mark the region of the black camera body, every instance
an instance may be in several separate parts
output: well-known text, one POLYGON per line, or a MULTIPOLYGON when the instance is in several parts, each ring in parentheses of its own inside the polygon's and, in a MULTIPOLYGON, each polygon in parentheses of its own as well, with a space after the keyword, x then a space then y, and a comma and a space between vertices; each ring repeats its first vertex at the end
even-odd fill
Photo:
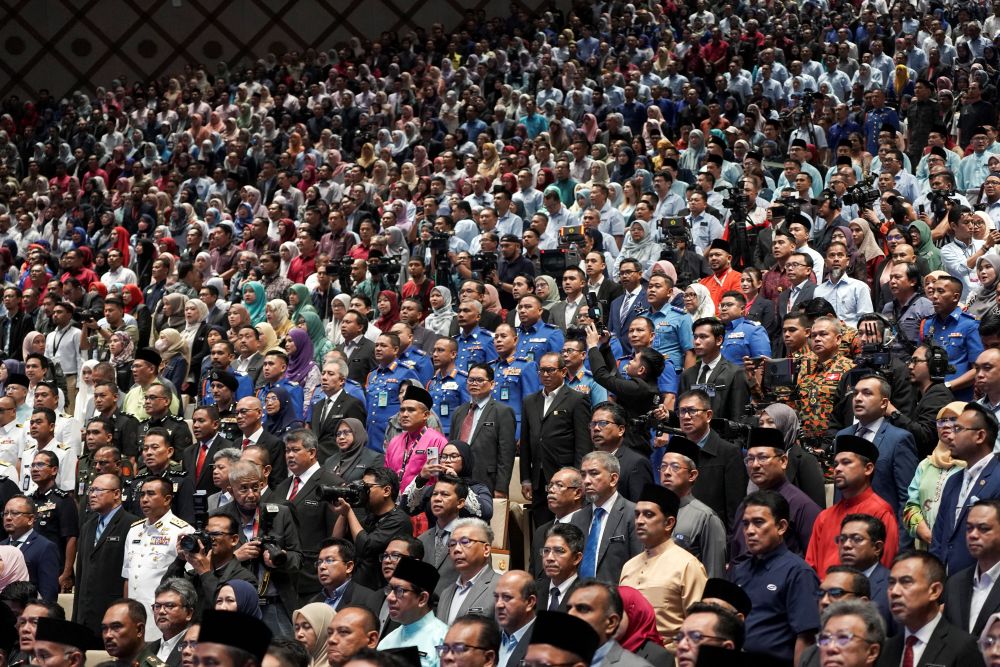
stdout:
POLYGON ((861 354, 855 358, 855 368, 848 373, 847 379, 848 387, 853 387, 859 379, 867 375, 877 375, 889 382, 893 382, 892 354, 888 345, 865 344, 862 348, 861 354))
POLYGON ((358 508, 363 507, 367 504, 368 496, 368 486, 361 480, 357 480, 343 485, 318 485, 314 494, 321 500, 325 502, 336 502, 342 498, 352 507, 358 508))
POLYGON ((743 211, 744 213, 749 210, 751 203, 749 196, 744 193, 743 191, 731 190, 731 194, 722 200, 722 206, 729 209, 733 209, 743 211))
POLYGON ((451 237, 455 236, 453 232, 445 232, 431 231, 430 234, 429 245, 431 250, 437 253, 447 253, 449 249, 451 237))
POLYGON ((90 324, 94 324, 103 317, 103 313, 95 309, 82 309, 76 312, 81 323, 90 324))
POLYGON ((588 306, 589 318, 594 322, 595 326, 599 332, 604 332, 607 328, 607 324, 605 319, 605 315, 596 294, 587 290, 585 298, 588 306))
POLYGON ((873 208, 874 203, 880 199, 880 192, 874 185, 874 177, 870 175, 867 179, 855 185, 848 188, 842 198, 844 205, 856 205, 860 209, 869 209, 873 208))
POLYGON ((957 193, 953 190, 941 191, 930 190, 926 196, 930 205, 931 211, 937 220, 943 219, 947 214, 947 208, 946 204, 950 201, 954 202, 957 193))
POLYGON ((496 270, 498 265, 498 257, 496 252, 481 252, 474 255, 470 258, 470 269, 475 272, 478 272, 481 276, 485 276, 496 270))
POLYGON ((202 530, 196 532, 187 534, 181 536, 179 542, 179 547, 184 551, 190 553, 207 553, 211 549, 213 542, 212 538, 202 530))
POLYGON ((265 534, 258 538, 261 549, 268 554, 272 563, 276 567, 282 567, 287 563, 288 557, 287 553, 280 545, 275 537, 265 534))

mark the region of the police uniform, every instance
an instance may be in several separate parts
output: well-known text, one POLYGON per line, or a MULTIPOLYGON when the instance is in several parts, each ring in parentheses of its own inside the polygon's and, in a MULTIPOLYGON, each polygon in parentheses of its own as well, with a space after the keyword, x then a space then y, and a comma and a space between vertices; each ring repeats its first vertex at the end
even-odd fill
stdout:
POLYGON ((234 443, 242 441, 243 435, 239 428, 236 417, 235 404, 231 404, 229 409, 219 412, 220 421, 219 434, 221 437, 234 443))
POLYGON ((411 345, 410 347, 399 355, 397 359, 398 362, 415 373, 423 386, 429 382, 434 372, 432 363, 427 353, 411 345))
POLYGON ((581 365, 580 369, 574 374, 566 378, 565 383, 567 386, 580 393, 587 395, 590 399, 592 409, 600 403, 608 400, 608 393, 606 389, 598 384, 593 377, 592 373, 581 365))
POLYGON ((193 437, 190 429, 183 418, 168 414, 159 418, 149 418, 139 423, 137 443, 138 450, 141 454, 146 434, 153 428, 164 428, 170 433, 170 443, 174 450, 174 458, 179 458, 182 452, 193 444, 193 437))
POLYGON ((304 405, 304 392, 302 387, 296 382, 290 381, 284 376, 275 383, 266 383, 261 386, 257 393, 257 397, 263 406, 267 393, 275 386, 283 388, 289 392, 294 412, 297 418, 302 418, 304 405))
MULTIPOLYGON (((58 459, 59 469, 56 480, 56 488, 71 493, 76 491, 76 479, 77 455, 70 445, 58 442, 53 438, 43 450, 53 452, 58 459)), ((38 486, 32 481, 30 474, 30 467, 33 460, 38 451, 37 443, 26 441, 21 458, 21 488, 23 493, 32 494, 38 486)))
POLYGON ((398 413, 400 405, 399 399, 400 383, 404 380, 413 380, 419 383, 419 379, 414 372, 396 361, 393 361, 390 365, 377 367, 369 373, 367 384, 369 397, 367 415, 368 447, 380 452, 384 451, 384 440, 386 427, 390 419, 398 413))
POLYGON ((454 367, 451 373, 443 376, 437 371, 427 384, 426 388, 433 400, 433 412, 439 417, 441 424, 441 432, 447 436, 450 432, 451 416, 460 405, 471 402, 467 389, 467 372, 454 367))
POLYGON ((494 387, 492 393, 494 399, 511 408, 515 412, 516 426, 515 438, 519 438, 520 431, 522 403, 524 398, 541 390, 538 367, 536 363, 516 356, 510 359, 498 359, 491 364, 494 371, 494 387))
POLYGON ((195 491, 191 477, 187 473, 179 461, 170 461, 165 470, 157 476, 144 466, 139 469, 134 478, 129 481, 123 489, 122 495, 123 505, 126 510, 138 516, 142 515, 140 500, 140 492, 143 484, 149 479, 155 477, 162 477, 171 483, 173 496, 171 511, 177 516, 187 521, 195 520, 194 513, 193 495, 195 491))
POLYGON ((18 479, 17 467, 24 444, 26 429, 15 420, 0 428, 0 477, 5 477, 17 483, 18 479))
POLYGON ((722 356, 733 364, 742 365, 744 356, 752 357, 771 356, 771 342, 766 330, 760 324, 741 317, 725 325, 725 335, 721 350, 722 356))
MULTIPOLYGON (((922 322, 920 330, 920 342, 931 340, 947 352, 949 362, 956 371, 945 376, 945 382, 953 380, 968 371, 983 350, 983 346, 978 331, 978 320, 957 308, 943 320, 937 315, 922 322)), ((972 386, 959 390, 953 390, 956 400, 972 400, 972 386)))
MULTIPOLYGON (((357 381, 349 378, 345 378, 344 391, 349 395, 361 401, 367 412, 367 396, 364 387, 357 381)), ((313 405, 325 399, 325 394, 321 391, 314 392, 313 405)))
POLYGON ((65 548, 68 538, 79 537, 80 531, 79 514, 75 503, 69 493, 53 487, 44 493, 36 490, 29 495, 36 505, 36 517, 33 529, 42 536, 50 540, 58 547, 60 559, 60 569, 64 567, 65 548))
POLYGON ((460 332, 455 338, 457 344, 456 367, 467 372, 472 365, 480 363, 493 363, 498 357, 493 340, 493 334, 477 326, 468 334, 460 332))
POLYGON ((516 329, 518 341, 515 353, 515 357, 537 363, 544 354, 552 352, 561 354, 564 338, 562 331, 558 328, 540 320, 530 327, 523 324, 516 329))
MULTIPOLYGON (((179 535, 195 532, 193 528, 186 522, 169 511, 154 524, 148 524, 145 519, 133 523, 127 534, 123 564, 121 576, 127 581, 129 597, 142 603, 146 608, 150 608, 155 599, 155 591, 167 569, 177 557, 176 544, 179 535)), ((160 634, 154 623, 146 623, 146 641, 152 641, 158 638, 160 634)))
POLYGON ((690 315, 683 309, 666 304, 661 310, 652 312, 647 315, 654 325, 654 335, 652 347, 666 357, 670 359, 675 369, 682 369, 686 352, 693 348, 693 334, 692 330, 693 322, 690 315))

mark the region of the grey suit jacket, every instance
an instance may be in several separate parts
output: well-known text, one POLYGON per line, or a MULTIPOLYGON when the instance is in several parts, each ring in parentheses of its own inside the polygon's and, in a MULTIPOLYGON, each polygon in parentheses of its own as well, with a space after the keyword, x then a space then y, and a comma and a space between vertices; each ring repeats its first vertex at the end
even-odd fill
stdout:
MULTIPOLYGON (((800 305, 813 298, 816 285, 808 279, 796 297, 793 307, 800 305)), ((776 305, 777 315, 780 321, 787 312, 791 290, 783 290, 778 296, 776 305)))
MULTIPOLYGON (((598 551, 596 573, 598 579, 614 583, 620 579, 621 570, 626 562, 643 551, 643 547, 635 533, 634 515, 635 504, 619 495, 606 519, 598 551)), ((593 514, 593 505, 588 504, 574 515, 571 522, 582 530, 585 537, 589 535, 593 514)))
MULTIPOLYGON (((490 567, 473 583, 471 589, 460 606, 456 618, 469 614, 493 618, 494 612, 494 592, 498 581, 501 575, 490 567)), ((458 577, 446 581, 446 586, 440 597, 436 612, 437 617, 442 621, 447 622, 451 605, 457 589, 455 585, 458 577)))
MULTIPOLYGON (((567 321, 566 314, 567 302, 564 300, 560 300, 549 310, 549 323, 564 331, 574 322, 567 321)), ((585 298, 581 298, 581 306, 586 304, 585 298)), ((579 312, 579 305, 576 311, 579 312)))
POLYGON ((430 529, 421 534, 418 538, 424 547, 424 556, 423 560, 433 565, 437 568, 439 575, 439 580, 434 592, 440 597, 446 587, 453 584, 458 575, 453 563, 447 552, 447 549, 444 550, 443 558, 435 559, 435 528, 431 527, 430 529))
MULTIPOLYGON (((498 490, 507 493, 510 483, 515 455, 515 441, 516 421, 513 409, 495 401, 491 396, 483 408, 469 442, 474 454, 474 466, 472 478, 485 484, 492 491, 498 490)), ((451 421, 450 437, 453 441, 459 439, 462 424, 470 410, 470 403, 464 403, 454 411, 451 421)))
POLYGON ((255 391, 259 388, 264 357, 258 352, 252 355, 249 359, 249 363, 246 370, 246 375, 248 375, 253 383, 255 391))
POLYGON ((611 640, 611 647, 604 659, 600 663, 599 667, 610 667, 615 664, 618 667, 653 667, 648 661, 625 649, 616 640, 611 640))

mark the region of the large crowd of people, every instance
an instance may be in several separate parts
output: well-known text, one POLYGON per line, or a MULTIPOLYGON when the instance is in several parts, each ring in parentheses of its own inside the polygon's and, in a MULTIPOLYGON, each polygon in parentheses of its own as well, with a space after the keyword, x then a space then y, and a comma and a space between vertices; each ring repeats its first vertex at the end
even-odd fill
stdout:
POLYGON ((0 653, 6 666, 83 667, 90 649, 105 649, 113 667, 584 667, 749 664, 820 666, 1000 665, 1000 385, 1000 2, 885 1, 577 2, 530 12, 515 5, 495 19, 471 10, 453 31, 442 25, 266 58, 241 67, 188 65, 171 77, 0 104, 0 505, 0 653))

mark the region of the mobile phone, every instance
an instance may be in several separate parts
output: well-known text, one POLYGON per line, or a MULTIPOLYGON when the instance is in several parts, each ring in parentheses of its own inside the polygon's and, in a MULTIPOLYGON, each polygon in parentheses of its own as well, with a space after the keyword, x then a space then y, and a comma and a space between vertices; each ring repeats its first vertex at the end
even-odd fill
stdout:
POLYGON ((925 210, 925 206, 922 204, 921 203, 918 207, 918 211, 920 215, 924 214, 925 210))
POLYGON ((766 358, 763 356, 758 356, 754 357, 751 357, 750 361, 756 366, 760 365, 764 362, 766 358))
POLYGON ((427 449, 427 463, 432 464, 437 464, 439 457, 439 448, 436 446, 429 446, 427 449))

